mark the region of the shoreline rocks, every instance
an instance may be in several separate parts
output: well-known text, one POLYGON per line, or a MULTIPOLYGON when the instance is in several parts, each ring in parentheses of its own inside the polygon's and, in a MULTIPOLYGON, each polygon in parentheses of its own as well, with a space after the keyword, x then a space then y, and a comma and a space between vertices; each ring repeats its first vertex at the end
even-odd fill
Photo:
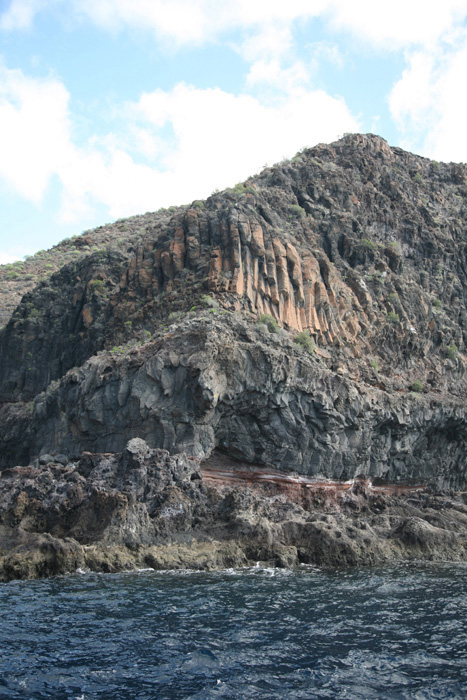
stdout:
MULTIPOLYGON (((291 485, 289 473, 285 485, 266 473, 260 482, 230 483, 218 479, 214 487, 197 461, 184 455, 171 456, 167 451, 150 449, 144 441, 136 437, 118 454, 83 454, 79 461, 65 466, 53 463, 36 467, 17 467, 0 472, 0 581, 58 575, 84 569, 111 573, 139 568, 207 570, 255 565, 259 561, 272 566, 292 568, 304 563, 335 568, 406 560, 467 561, 467 493, 434 492, 428 488, 396 493, 373 492, 363 480, 339 490, 317 484, 315 488, 299 482, 291 485)), ((219 466, 225 469, 225 461, 219 455, 219 466)))

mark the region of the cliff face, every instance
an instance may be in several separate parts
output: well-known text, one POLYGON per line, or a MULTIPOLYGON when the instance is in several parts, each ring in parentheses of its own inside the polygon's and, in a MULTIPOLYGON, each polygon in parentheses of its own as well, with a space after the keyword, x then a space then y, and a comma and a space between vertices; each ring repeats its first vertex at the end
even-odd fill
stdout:
POLYGON ((83 449, 92 452, 113 452, 121 450, 129 437, 142 437, 151 445, 205 459, 217 448, 239 459, 281 470, 347 480, 362 474, 395 482, 408 480, 458 488, 465 484, 466 411, 461 402, 436 399, 432 395, 385 391, 330 370, 317 354, 311 356, 286 334, 269 333, 263 326, 256 327, 238 315, 194 312, 175 322, 154 339, 123 354, 101 354, 69 372, 55 388, 40 394, 29 404, 4 405, 0 411, 4 428, 2 452, 5 465, 15 460, 28 464, 31 454, 60 451, 77 458, 83 449))
POLYGON ((24 297, 0 335, 1 465, 28 464, 37 454, 54 451, 78 457, 81 451, 121 451, 129 438, 143 437, 151 447, 183 452, 203 460, 217 449, 248 462, 304 474, 346 479, 361 474, 394 481, 411 479, 455 488, 465 485, 467 465, 465 342, 467 338, 467 167, 435 163, 390 147, 379 137, 354 135, 329 146, 321 145, 203 202, 146 219, 145 229, 130 235, 125 246, 112 244, 66 265, 24 297))
MULTIPOLYGON (((247 485, 229 485, 219 479, 221 473, 198 465, 197 460, 151 448, 139 438, 129 441, 121 453, 101 454, 84 453, 74 464, 48 463, 44 454, 40 467, 16 467, 2 471, 0 482, 0 581, 60 574, 86 568, 107 572, 143 567, 207 569, 256 565, 260 560, 269 566, 292 567, 307 563, 323 566, 367 565, 399 559, 462 561, 467 557, 466 541, 467 511, 465 499, 425 493, 412 489, 377 489, 360 479, 353 485, 296 479, 282 474, 251 473, 243 469, 247 485)), ((235 463, 214 453, 209 463, 229 469, 235 463)))

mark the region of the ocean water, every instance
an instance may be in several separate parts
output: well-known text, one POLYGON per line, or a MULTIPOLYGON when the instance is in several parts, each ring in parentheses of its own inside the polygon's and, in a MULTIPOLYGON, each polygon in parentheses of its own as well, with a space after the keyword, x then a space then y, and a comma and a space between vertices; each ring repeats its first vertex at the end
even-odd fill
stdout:
POLYGON ((0 583, 0 698, 56 699, 161 700, 344 698, 444 699, 467 698, 467 567, 463 565, 425 565, 408 564, 384 568, 331 572, 308 568, 292 571, 258 568, 211 573, 147 571, 115 575, 80 574, 41 581, 0 583))

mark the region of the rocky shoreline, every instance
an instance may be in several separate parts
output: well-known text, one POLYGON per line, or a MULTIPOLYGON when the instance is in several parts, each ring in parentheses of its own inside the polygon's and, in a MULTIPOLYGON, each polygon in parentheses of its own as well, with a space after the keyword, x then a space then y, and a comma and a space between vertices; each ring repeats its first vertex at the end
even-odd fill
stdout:
POLYGON ((298 475, 271 473, 263 467, 241 464, 215 452, 205 465, 183 454, 172 456, 165 450, 151 449, 142 439, 135 438, 118 454, 83 454, 79 461, 63 465, 57 461, 8 469, 0 472, 0 581, 51 576, 87 569, 99 572, 115 572, 140 568, 205 570, 249 566, 258 562, 277 567, 294 567, 304 563, 337 568, 404 560, 467 561, 467 492, 435 491, 426 485, 404 484, 377 486, 361 478, 347 484, 322 480, 308 480, 298 475))
POLYGON ((467 168, 464 164, 438 163, 392 147, 376 135, 349 134, 339 141, 311 148, 205 200, 117 222, 56 246, 36 286, 28 284, 44 266, 39 254, 25 264, 24 279, 14 283, 0 270, 5 289, 0 314, 6 325, 0 329, 0 580, 45 576, 86 568, 102 572, 151 567, 208 569, 264 563, 276 566, 353 566, 411 559, 462 561, 466 560, 467 489, 467 206, 467 168))

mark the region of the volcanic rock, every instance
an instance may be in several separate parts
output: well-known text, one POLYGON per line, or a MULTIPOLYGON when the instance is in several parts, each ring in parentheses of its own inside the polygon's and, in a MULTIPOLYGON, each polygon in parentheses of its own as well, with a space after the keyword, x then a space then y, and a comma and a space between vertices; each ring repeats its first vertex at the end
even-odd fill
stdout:
MULTIPOLYGON (((352 546, 347 532, 329 540, 328 528, 307 520, 277 529, 269 501, 263 520, 227 516, 229 498, 237 499, 238 483, 221 493, 222 510, 212 509, 207 494, 227 487, 192 466, 230 458, 249 468, 323 482, 382 485, 420 489, 425 494, 465 489, 467 476, 466 369, 467 310, 467 166, 434 162, 389 146, 380 136, 352 134, 335 143, 308 150, 200 203, 121 221, 64 243, 49 252, 54 272, 31 289, 30 281, 43 256, 25 262, 24 287, 18 274, 5 278, 21 301, 13 311, 8 301, 0 310, 5 325, 0 332, 0 468, 5 495, 2 527, 9 528, 13 548, 24 547, 30 534, 33 550, 55 551, 57 537, 74 562, 86 555, 78 548, 104 542, 126 561, 126 547, 165 547, 177 521, 193 540, 204 517, 237 531, 238 538, 220 537, 222 554, 203 548, 202 561, 252 560, 242 541, 282 543, 278 561, 367 561, 362 548, 352 546), (310 555, 303 541, 318 543, 310 555)), ((460 531, 452 541, 416 513, 389 527, 394 558, 432 544, 432 557, 447 549, 461 558, 460 531)), ((373 513, 394 507, 391 500, 403 495, 371 492, 373 513)), ((245 499, 263 503, 251 482, 241 485, 243 514, 245 499)), ((181 559, 186 558, 185 541, 176 542, 181 559)), ((153 561, 168 561, 161 549, 153 561)), ((379 557, 366 534, 372 558, 379 557)))

